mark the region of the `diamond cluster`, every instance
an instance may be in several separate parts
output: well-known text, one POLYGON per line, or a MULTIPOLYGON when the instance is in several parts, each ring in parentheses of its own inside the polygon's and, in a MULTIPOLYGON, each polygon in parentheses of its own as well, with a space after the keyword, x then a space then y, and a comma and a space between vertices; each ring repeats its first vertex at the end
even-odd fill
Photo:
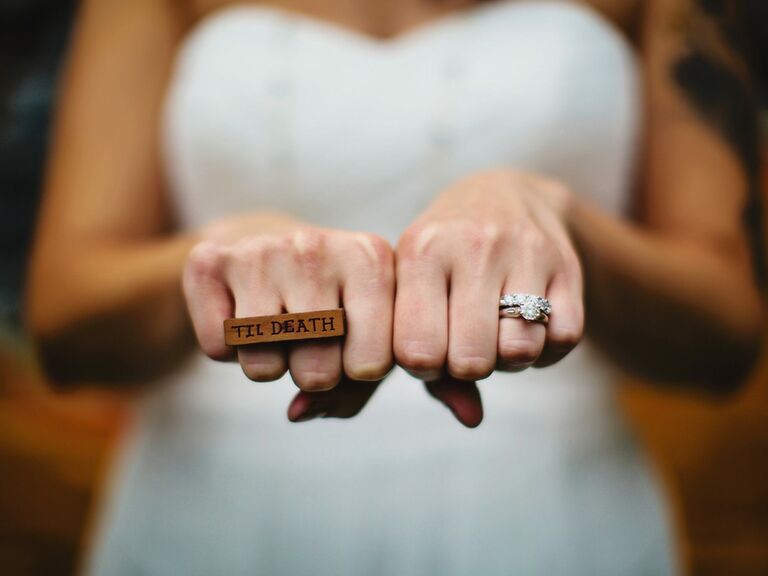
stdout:
POLYGON ((530 294, 504 294, 500 300, 500 307, 505 308, 513 307, 519 308, 521 316, 527 320, 533 321, 539 318, 540 313, 549 316, 551 313, 551 303, 545 298, 530 294))

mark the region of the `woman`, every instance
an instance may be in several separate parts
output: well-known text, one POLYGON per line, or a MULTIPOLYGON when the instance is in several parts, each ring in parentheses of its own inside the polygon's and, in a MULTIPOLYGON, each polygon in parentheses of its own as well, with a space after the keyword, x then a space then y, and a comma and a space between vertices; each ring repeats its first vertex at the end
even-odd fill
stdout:
POLYGON ((754 197, 743 67, 726 33, 732 6, 691 0, 600 2, 288 2, 277 5, 175 0, 90 0, 83 5, 64 86, 45 199, 30 276, 28 321, 45 365, 57 381, 149 382, 98 521, 98 535, 87 565, 93 574, 667 574, 674 571, 667 514, 651 470, 614 406, 615 366, 706 392, 728 392, 743 377, 755 355, 763 308, 743 213, 754 197), (342 340, 231 348, 224 344, 222 322, 228 318, 340 308, 345 308, 348 333, 342 340), (499 315, 499 297, 513 292, 546 296, 552 308, 548 323, 499 315), (467 428, 454 426, 417 384, 419 379, 467 428), (202 352, 186 353, 195 336, 202 352))

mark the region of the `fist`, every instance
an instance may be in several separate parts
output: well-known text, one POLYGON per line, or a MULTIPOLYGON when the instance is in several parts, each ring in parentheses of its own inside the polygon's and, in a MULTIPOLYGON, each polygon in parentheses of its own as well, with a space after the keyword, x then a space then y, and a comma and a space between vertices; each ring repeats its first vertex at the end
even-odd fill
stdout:
MULTIPOLYGON (((330 391, 346 380, 379 382, 393 366, 392 337, 394 286, 393 251, 386 241, 376 235, 315 227, 281 215, 238 216, 217 221, 202 230, 203 239, 189 252, 182 275, 182 286, 190 317, 201 348, 210 357, 217 360, 237 360, 246 376, 255 381, 272 381, 289 371, 296 385, 304 392, 330 391), (224 344, 223 321, 228 318, 311 311, 339 307, 345 308, 347 334, 344 339, 252 345, 230 348, 224 344)), ((309 411, 333 412, 334 406, 308 406, 314 402, 299 397, 288 416, 298 420, 309 411)), ((347 412, 361 409, 363 402, 344 408, 347 412)), ((323 396, 339 404, 337 394, 323 396)))
POLYGON ((394 352, 397 363, 429 384, 430 392, 447 402, 465 423, 480 418, 473 386, 459 386, 456 382, 483 379, 497 369, 513 371, 558 362, 581 340, 584 322, 581 266, 566 226, 571 193, 556 182, 506 169, 475 174, 446 189, 403 235, 396 249, 397 291, 394 326, 394 352), (502 294, 519 292, 544 296, 551 301, 553 311, 548 326, 518 318, 499 318, 499 299, 502 294))

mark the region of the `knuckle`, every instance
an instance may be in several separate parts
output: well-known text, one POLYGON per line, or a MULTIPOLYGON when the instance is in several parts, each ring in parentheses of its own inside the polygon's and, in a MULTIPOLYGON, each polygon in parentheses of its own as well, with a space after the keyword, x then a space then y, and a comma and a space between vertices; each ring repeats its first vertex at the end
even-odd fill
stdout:
POLYGON ((558 247, 546 233, 535 224, 531 222, 527 222, 515 228, 512 233, 510 244, 514 251, 524 258, 527 262, 531 263, 535 257, 535 262, 546 263, 549 268, 557 269, 563 265, 563 256, 558 247))
POLYGON ((387 241, 376 235, 365 233, 358 233, 353 236, 352 252, 356 264, 362 274, 377 288, 390 288, 394 283, 393 255, 392 250, 387 241))
POLYGON ((508 243, 508 234, 503 227, 494 222, 486 222, 480 225, 473 222, 465 222, 461 224, 460 236, 463 240, 465 252, 468 256, 473 268, 484 271, 492 267, 508 243))
POLYGON ((234 266, 241 267, 250 267, 256 265, 264 265, 272 258, 286 249, 287 243, 284 237, 277 235, 255 235, 246 237, 241 239, 231 246, 228 256, 229 260, 234 266))
POLYGON ((516 230, 515 243, 522 248, 526 250, 539 252, 546 251, 548 252, 550 248, 548 240, 545 234, 538 227, 531 223, 527 223, 516 230))
POLYGON ((365 258, 368 265, 383 266, 392 262, 392 250, 388 242, 383 238, 375 234, 363 232, 353 233, 352 241, 357 253, 365 258))
POLYGON ((408 263, 427 257, 433 256, 436 252, 438 245, 437 241, 439 234, 438 226, 435 224, 427 225, 415 225, 408 229, 403 235, 398 243, 397 250, 397 255, 398 259, 408 263))
POLYGON ((312 228, 305 228, 291 233, 290 242, 290 251, 293 262, 304 276, 303 281, 319 286, 329 282, 333 274, 331 267, 327 265, 328 248, 328 238, 327 233, 321 230, 312 228))
POLYGON ((465 356, 462 355, 449 358, 448 369, 449 373, 456 378, 464 380, 478 380, 488 377, 493 371, 495 363, 493 360, 482 356, 465 356))
POLYGON ((302 228, 291 233, 289 238, 291 250, 294 258, 301 264, 313 264, 325 256, 325 249, 327 241, 325 233, 320 230, 312 228, 302 228))
POLYGON ((187 260, 187 268, 190 279, 193 281, 199 278, 206 278, 217 275, 221 268, 223 252, 220 246, 214 242, 205 240, 198 243, 190 250, 187 260))
POLYGON ((464 231, 464 236, 472 249, 479 250, 487 250, 488 247, 494 247, 501 243, 505 240, 505 235, 501 226, 494 222, 488 222, 478 225, 472 222, 467 222, 462 224, 464 231))
POLYGON ((538 357, 541 351, 541 347, 536 341, 529 339, 505 339, 499 342, 499 356, 506 361, 522 364, 534 362, 538 357))

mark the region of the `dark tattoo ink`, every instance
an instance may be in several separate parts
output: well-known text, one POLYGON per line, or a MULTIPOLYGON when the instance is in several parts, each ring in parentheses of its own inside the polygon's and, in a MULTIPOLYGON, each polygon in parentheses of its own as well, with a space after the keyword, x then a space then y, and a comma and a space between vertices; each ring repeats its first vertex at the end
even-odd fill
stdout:
POLYGON ((686 51, 673 66, 673 77, 701 118, 724 138, 738 158, 748 178, 749 196, 744 209, 744 223, 749 234, 757 277, 764 287, 766 282, 765 256, 762 223, 762 202, 760 184, 760 140, 758 116, 759 102, 738 69, 724 54, 731 53, 741 57, 744 52, 739 40, 739 27, 732 9, 736 3, 725 0, 696 0, 697 8, 683 19, 686 51))
POLYGON ((699 5, 702 10, 706 12, 710 15, 714 17, 721 18, 725 17, 725 0, 699 0, 699 5))

